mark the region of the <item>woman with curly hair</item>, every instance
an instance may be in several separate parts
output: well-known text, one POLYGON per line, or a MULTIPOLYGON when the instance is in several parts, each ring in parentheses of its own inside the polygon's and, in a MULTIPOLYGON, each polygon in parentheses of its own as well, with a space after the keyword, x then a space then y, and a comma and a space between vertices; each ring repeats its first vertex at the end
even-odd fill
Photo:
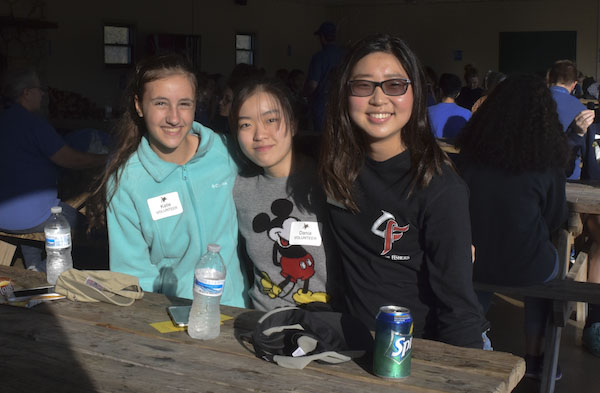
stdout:
POLYGON ((437 145, 429 124, 426 104, 427 90, 425 76, 415 55, 401 39, 385 34, 368 36, 354 45, 338 69, 339 74, 332 86, 322 148, 320 173, 328 199, 333 232, 339 247, 346 287, 343 296, 348 311, 373 329, 379 306, 393 304, 408 307, 413 315, 415 337, 424 337, 460 346, 483 348, 482 333, 487 327, 472 286, 471 242, 467 188, 453 168, 450 161, 437 145))
MULTIPOLYGON (((556 105, 547 86, 541 78, 531 75, 510 76, 496 87, 472 118, 458 138, 457 145, 461 149, 459 165, 463 177, 470 189, 470 208, 473 239, 477 255, 473 273, 475 281, 508 286, 531 285, 547 282, 558 275, 558 255, 550 237, 567 219, 565 195, 565 169, 568 158, 568 144, 556 111, 556 105)), ((526 376, 540 378, 542 367, 542 341, 549 304, 545 300, 525 298, 525 330, 527 371, 526 376)), ((480 298, 486 309, 491 295, 481 294, 480 298)))

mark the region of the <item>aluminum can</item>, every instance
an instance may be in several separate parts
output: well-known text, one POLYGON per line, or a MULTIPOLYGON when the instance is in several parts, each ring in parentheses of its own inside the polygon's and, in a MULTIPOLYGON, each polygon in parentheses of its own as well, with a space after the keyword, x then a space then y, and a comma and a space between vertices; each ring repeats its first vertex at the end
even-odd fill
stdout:
POLYGON ((397 306, 381 306, 376 318, 375 346, 374 351, 373 368, 375 375, 385 378, 392 379, 404 378, 410 376, 413 329, 413 320, 408 308, 397 306))

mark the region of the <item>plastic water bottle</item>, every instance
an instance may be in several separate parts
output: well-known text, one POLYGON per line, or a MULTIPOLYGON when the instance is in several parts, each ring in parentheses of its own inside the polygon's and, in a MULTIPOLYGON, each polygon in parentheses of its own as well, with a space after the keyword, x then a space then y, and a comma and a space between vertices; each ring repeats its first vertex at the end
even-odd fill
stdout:
POLYGON ((44 227, 45 239, 45 245, 47 257, 46 262, 47 281, 51 284, 56 284, 57 279, 60 274, 65 271, 71 269, 73 265, 71 253, 72 246, 71 237, 71 229, 69 223, 62 214, 62 207, 56 206, 51 208, 51 216, 47 221, 44 227))
POLYGON ((188 327, 188 334, 193 338, 207 340, 216 338, 220 333, 220 300, 224 287, 226 275, 226 269, 222 258, 219 253, 221 247, 216 244, 209 244, 207 253, 203 255, 195 266, 193 291, 194 297, 193 303, 190 311, 188 327))

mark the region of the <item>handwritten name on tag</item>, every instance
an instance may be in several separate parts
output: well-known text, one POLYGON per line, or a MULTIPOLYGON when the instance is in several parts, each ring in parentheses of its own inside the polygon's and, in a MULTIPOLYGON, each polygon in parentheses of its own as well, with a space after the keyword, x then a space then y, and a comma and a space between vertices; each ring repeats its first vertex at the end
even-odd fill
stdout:
POLYGON ((290 233, 290 237, 289 241, 291 245, 298 245, 321 246, 322 240, 317 222, 296 221, 291 224, 290 233))
POLYGON ((152 218, 154 221, 183 213, 183 208, 181 203, 177 192, 173 192, 149 199, 147 201, 150 211, 152 218))

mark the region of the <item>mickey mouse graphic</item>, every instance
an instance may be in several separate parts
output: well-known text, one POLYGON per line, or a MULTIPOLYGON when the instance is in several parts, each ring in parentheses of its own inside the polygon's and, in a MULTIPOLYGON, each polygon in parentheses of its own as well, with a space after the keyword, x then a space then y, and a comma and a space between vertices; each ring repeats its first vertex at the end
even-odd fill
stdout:
POLYGON ((271 205, 271 210, 275 217, 272 221, 267 213, 260 213, 254 217, 252 225, 256 233, 266 232, 267 236, 274 242, 272 257, 273 265, 281 267, 281 274, 285 279, 276 285, 265 271, 261 272, 262 276, 261 283, 264 293, 271 298, 284 297, 292 292, 299 279, 305 283, 292 297, 297 304, 304 304, 314 302, 327 302, 330 296, 323 292, 313 292, 309 290, 310 279, 315 273, 313 256, 300 245, 289 245, 291 223, 300 221, 295 217, 289 216, 293 209, 293 204, 287 199, 277 199, 271 205), (292 286, 288 292, 282 293, 284 288, 292 281, 292 286))

